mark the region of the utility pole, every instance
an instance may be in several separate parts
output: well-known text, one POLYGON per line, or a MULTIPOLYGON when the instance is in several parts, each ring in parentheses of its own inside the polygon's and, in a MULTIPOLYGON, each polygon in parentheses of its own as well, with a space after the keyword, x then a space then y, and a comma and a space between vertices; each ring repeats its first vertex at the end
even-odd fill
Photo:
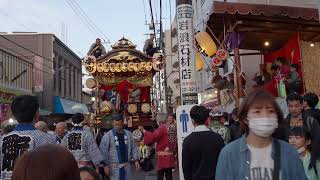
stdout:
POLYGON ((197 86, 196 77, 195 57, 194 50, 194 42, 193 13, 192 0, 176 0, 177 23, 178 41, 179 51, 178 55, 179 59, 180 75, 180 84, 181 104, 183 105, 194 104, 198 104, 197 86))

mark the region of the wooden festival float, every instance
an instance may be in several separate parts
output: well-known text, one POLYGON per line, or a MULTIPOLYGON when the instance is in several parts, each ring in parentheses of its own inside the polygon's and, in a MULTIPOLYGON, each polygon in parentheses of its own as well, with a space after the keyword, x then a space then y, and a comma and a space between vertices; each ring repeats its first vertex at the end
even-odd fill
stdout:
POLYGON ((108 52, 100 58, 96 58, 93 56, 87 56, 84 61, 86 71, 94 77, 89 79, 86 82, 86 86, 94 90, 95 94, 95 99, 96 109, 95 115, 103 121, 107 121, 111 122, 112 113, 120 113, 124 115, 125 122, 129 128, 135 128, 140 125, 147 126, 152 126, 155 122, 151 120, 155 112, 155 108, 152 104, 152 100, 150 96, 150 89, 153 83, 153 75, 162 68, 163 62, 163 54, 157 53, 152 57, 150 57, 136 49, 136 45, 124 37, 111 46, 112 50, 108 52))

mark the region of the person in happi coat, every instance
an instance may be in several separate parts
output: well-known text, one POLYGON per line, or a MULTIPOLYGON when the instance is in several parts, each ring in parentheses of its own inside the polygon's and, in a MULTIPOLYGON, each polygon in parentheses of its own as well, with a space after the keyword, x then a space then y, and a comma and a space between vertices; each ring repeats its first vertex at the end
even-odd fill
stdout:
POLYGON ((103 158, 97 145, 93 135, 90 131, 84 130, 84 115, 80 113, 77 113, 73 115, 72 120, 73 129, 68 133, 65 136, 62 141, 61 145, 65 147, 72 153, 75 158, 77 162, 79 167, 93 167, 94 165, 94 168, 98 169, 98 165, 103 161, 103 158))
POLYGON ((128 131, 123 128, 124 124, 123 115, 116 113, 112 115, 113 123, 113 129, 104 135, 101 141, 100 145, 100 149, 102 154, 104 158, 104 163, 105 165, 104 170, 106 175, 109 175, 110 180, 130 180, 132 177, 131 170, 131 166, 133 162, 138 170, 140 168, 139 163, 140 155, 138 146, 134 142, 132 134, 128 131))
POLYGON ((0 180, 11 180, 12 173, 15 163, 18 158, 24 154, 24 152, 33 150, 40 146, 47 144, 55 144, 56 140, 50 135, 42 132, 36 129, 33 124, 39 121, 39 105, 37 100, 34 96, 26 95, 17 97, 12 103, 11 106, 11 110, 14 117, 18 122, 16 126, 13 131, 8 134, 3 136, 0 140, 0 163, 1 171, 0 180))
POLYGON ((157 174, 158 180, 163 180, 164 176, 166 177, 166 180, 172 180, 172 170, 175 166, 174 149, 174 145, 172 141, 170 141, 169 136, 169 130, 166 126, 165 124, 167 119, 167 114, 163 113, 159 113, 156 118, 159 124, 159 128, 157 129, 153 132, 147 132, 141 125, 138 129, 144 133, 144 142, 145 144, 149 144, 156 143, 157 165, 157 174))

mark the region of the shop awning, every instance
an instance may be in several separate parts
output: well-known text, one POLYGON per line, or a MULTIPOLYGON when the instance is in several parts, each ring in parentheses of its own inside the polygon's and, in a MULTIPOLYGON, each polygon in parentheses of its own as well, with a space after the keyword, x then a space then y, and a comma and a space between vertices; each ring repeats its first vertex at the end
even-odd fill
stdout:
POLYGON ((89 114, 89 113, 88 109, 86 105, 81 103, 69 100, 61 98, 62 97, 55 96, 54 99, 54 113, 60 113, 73 114, 78 113, 89 114))
POLYGON ((287 42, 288 38, 297 32, 300 34, 300 39, 307 41, 320 42, 320 33, 319 12, 317 8, 309 8, 295 7, 272 5, 256 4, 225 2, 214 1, 211 11, 211 14, 207 23, 208 26, 221 43, 224 38, 224 32, 232 31, 237 32, 242 32, 245 38, 240 45, 240 49, 246 49, 266 51, 274 51, 279 49, 287 42), (262 43, 269 40, 271 46, 265 47, 262 43))

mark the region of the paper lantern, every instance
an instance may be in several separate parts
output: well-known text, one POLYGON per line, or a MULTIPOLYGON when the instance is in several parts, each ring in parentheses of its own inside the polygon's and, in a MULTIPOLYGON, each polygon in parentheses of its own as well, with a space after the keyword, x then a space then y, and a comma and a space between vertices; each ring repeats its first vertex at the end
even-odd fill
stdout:
POLYGON ((212 61, 212 65, 213 64, 217 67, 222 65, 223 63, 224 62, 216 57, 213 57, 212 61))
POLYGON ((96 80, 92 79, 94 78, 90 78, 86 80, 85 84, 87 88, 92 89, 96 87, 96 80))
POLYGON ((143 103, 141 106, 141 111, 144 113, 149 113, 151 109, 150 103, 143 103))
POLYGON ((137 105, 135 104, 129 104, 128 107, 128 112, 131 114, 135 114, 137 111, 137 105))
POLYGON ((201 56, 201 54, 197 52, 195 56, 196 68, 197 71, 199 71, 203 69, 205 64, 204 60, 201 56))
POLYGON ((153 69, 156 71, 160 71, 161 67, 160 69, 161 65, 161 62, 158 61, 154 59, 152 65, 153 69))
POLYGON ((216 57, 221 60, 223 61, 227 60, 229 56, 228 52, 224 49, 219 49, 216 53, 216 57))
POLYGON ((207 32, 198 32, 195 36, 196 46, 198 47, 199 51, 200 52, 204 55, 208 57, 211 57, 216 53, 217 49, 216 45, 215 43, 207 32))

